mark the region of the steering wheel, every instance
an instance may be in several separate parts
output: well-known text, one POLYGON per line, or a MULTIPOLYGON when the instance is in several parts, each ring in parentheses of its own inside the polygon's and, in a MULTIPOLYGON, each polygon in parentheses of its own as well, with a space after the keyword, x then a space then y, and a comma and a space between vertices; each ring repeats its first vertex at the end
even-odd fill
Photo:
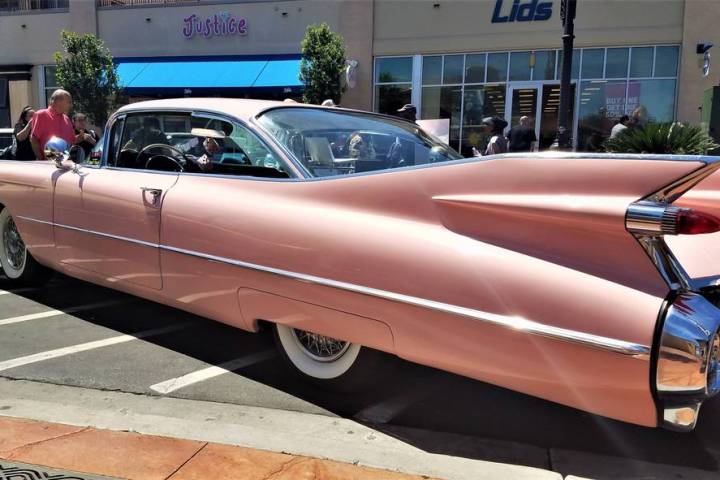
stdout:
MULTIPOLYGON (((182 158, 186 161, 190 161, 189 160, 185 153, 180 150, 176 147, 166 144, 157 143, 153 144, 150 144, 144 147, 138 152, 135 161, 136 165, 143 154, 148 150, 155 148, 162 148, 178 154, 182 158)), ((180 164, 177 160, 172 157, 168 155, 162 155, 171 159, 177 163, 180 164)), ((147 167, 147 161, 146 163, 146 169, 147 167)))
POLYGON ((180 162, 174 158, 168 155, 160 154, 156 154, 149 158, 145 165, 145 169, 150 169, 150 165, 153 161, 162 160, 169 161, 177 167, 177 170, 173 171, 184 172, 184 168, 180 162))

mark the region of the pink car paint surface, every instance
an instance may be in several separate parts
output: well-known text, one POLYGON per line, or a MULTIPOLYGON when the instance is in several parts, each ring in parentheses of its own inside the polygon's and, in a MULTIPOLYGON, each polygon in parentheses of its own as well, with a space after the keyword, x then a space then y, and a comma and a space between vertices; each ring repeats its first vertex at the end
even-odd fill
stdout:
MULTIPOLYGON (((83 166, 77 171, 58 169, 53 162, 0 162, 0 204, 11 214, 30 254, 42 265, 85 280, 146 298, 254 332, 262 321, 279 324, 395 354, 403 358, 626 422, 688 430, 694 427, 700 403, 715 392, 712 348, 719 316, 711 292, 718 271, 718 233, 673 236, 661 229, 677 205, 720 216, 720 176, 712 175, 718 159, 710 157, 609 156, 556 153, 507 155, 321 178, 306 178, 300 166, 288 160, 291 179, 279 179, 83 166), (662 330, 681 315, 715 325, 706 338, 687 338, 662 330), (680 340, 696 341, 710 349, 701 353, 683 350, 680 340), (632 223, 640 203, 646 215, 632 223), (686 268, 676 267, 665 259, 673 258, 686 268), (687 285, 673 276, 687 274, 687 285), (682 194, 657 194, 665 189, 682 194)), ((285 158, 289 156, 257 121, 268 109, 319 108, 227 99, 177 99, 132 104, 115 115, 164 110, 221 114, 241 121, 285 158)))

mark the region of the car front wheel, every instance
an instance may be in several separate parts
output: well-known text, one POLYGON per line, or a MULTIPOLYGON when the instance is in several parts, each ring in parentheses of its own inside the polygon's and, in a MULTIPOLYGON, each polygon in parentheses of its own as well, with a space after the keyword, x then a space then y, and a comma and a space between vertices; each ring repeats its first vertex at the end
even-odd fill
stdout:
POLYGON ((380 361, 381 353, 353 343, 278 324, 274 324, 274 330, 276 342, 280 351, 286 362, 297 374, 321 387, 334 390, 347 391, 359 390, 366 387, 378 378, 378 372, 377 365, 380 361))
POLYGON ((4 273, 10 280, 20 284, 29 285, 41 285, 47 282, 51 275, 51 271, 37 262, 27 249, 13 218, 7 208, 0 211, 0 265, 4 273))

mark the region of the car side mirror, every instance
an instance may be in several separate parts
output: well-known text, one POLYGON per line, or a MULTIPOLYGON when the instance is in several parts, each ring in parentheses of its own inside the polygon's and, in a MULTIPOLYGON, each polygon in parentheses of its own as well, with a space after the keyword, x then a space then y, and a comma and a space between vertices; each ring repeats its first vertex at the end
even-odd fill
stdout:
POLYGON ((85 153, 84 149, 77 145, 73 145, 69 150, 67 154, 65 159, 69 160, 76 164, 80 164, 84 163, 85 159, 85 153))
POLYGON ((57 168, 63 170, 68 170, 71 168, 67 165, 66 161, 70 161, 74 164, 72 168, 75 171, 77 171, 79 166, 85 161, 85 152, 81 147, 77 145, 72 145, 68 151, 62 153, 62 155, 55 157, 55 163, 57 168))

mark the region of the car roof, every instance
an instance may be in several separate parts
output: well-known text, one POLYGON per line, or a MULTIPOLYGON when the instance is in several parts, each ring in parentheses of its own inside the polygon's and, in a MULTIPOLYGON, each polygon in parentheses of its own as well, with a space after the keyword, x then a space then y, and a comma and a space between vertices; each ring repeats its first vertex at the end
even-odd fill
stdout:
POLYGON ((214 112, 227 114, 246 121, 267 109, 277 107, 330 108, 338 107, 323 107, 316 105, 307 105, 300 103, 294 103, 277 101, 213 97, 211 98, 176 98, 138 102, 127 105, 119 109, 117 113, 130 113, 135 111, 152 110, 169 110, 182 109, 214 112))

